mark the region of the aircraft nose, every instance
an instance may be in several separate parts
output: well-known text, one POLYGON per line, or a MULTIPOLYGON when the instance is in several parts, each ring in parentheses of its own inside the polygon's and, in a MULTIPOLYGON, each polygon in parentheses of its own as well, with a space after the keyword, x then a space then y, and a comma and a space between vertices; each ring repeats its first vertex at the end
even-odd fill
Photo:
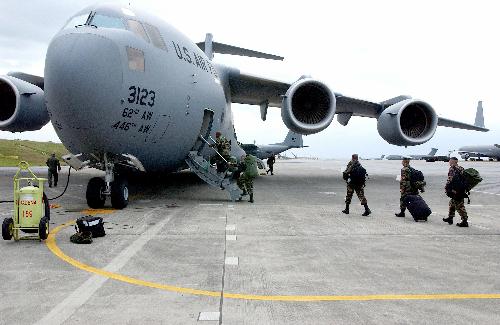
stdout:
POLYGON ((79 129, 86 130, 103 127, 110 110, 120 105, 120 91, 122 87, 123 79, 121 52, 115 42, 103 36, 87 33, 75 33, 58 36, 54 39, 49 46, 46 57, 45 70, 45 94, 49 111, 56 131, 65 133, 69 129, 79 129))

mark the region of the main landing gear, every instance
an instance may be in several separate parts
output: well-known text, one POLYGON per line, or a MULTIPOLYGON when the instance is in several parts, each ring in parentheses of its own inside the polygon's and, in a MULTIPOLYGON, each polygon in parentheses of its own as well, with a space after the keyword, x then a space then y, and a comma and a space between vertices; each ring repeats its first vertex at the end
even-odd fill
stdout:
POLYGON ((97 177, 91 178, 88 183, 86 193, 87 204, 91 208, 98 209, 103 207, 108 196, 111 198, 111 204, 114 209, 123 209, 128 205, 129 191, 127 179, 114 173, 114 164, 106 161, 108 160, 104 156, 105 164, 105 171, 106 173, 104 179, 97 177))

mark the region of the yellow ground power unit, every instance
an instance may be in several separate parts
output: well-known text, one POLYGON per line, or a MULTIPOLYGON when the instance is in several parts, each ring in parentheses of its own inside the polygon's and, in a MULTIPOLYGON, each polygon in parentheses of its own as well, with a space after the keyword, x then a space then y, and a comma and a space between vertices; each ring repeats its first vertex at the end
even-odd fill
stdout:
POLYGON ((47 179, 38 177, 30 170, 28 162, 22 161, 19 165, 19 169, 14 177, 14 211, 13 218, 4 218, 2 225, 2 236, 4 240, 10 240, 13 238, 17 241, 21 239, 33 239, 44 240, 48 237, 49 231, 50 209, 47 198, 44 193, 44 183, 47 179), (21 232, 35 235, 20 236, 20 230, 21 232))

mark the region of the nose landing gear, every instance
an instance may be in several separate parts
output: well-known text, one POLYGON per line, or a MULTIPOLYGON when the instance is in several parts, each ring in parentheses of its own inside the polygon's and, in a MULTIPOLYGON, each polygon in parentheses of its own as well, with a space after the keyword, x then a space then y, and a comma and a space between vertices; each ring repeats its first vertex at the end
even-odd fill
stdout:
POLYGON ((87 204, 91 208, 98 209, 103 207, 108 196, 111 198, 111 204, 114 209, 124 209, 128 204, 129 192, 127 180, 123 177, 117 175, 113 172, 114 168, 114 164, 107 161, 106 156, 104 156, 105 165, 105 171, 106 173, 104 179, 97 177, 91 178, 88 183, 86 193, 87 204))

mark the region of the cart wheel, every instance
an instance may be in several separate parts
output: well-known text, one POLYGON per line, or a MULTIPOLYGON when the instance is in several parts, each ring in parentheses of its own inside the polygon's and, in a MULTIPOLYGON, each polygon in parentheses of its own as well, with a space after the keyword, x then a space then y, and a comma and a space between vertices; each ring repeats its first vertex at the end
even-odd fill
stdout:
POLYGON ((87 186, 86 195, 87 203, 90 208, 98 209, 103 207, 105 203, 106 198, 103 193, 105 190, 105 183, 103 179, 98 177, 95 177, 90 179, 87 186))
POLYGON ((44 208, 45 212, 44 216, 50 221, 50 206, 48 200, 48 199, 45 193, 43 193, 42 201, 44 204, 44 208))
POLYGON ((39 236, 41 240, 43 240, 47 239, 49 232, 49 221, 47 217, 43 217, 40 219, 39 228, 39 236))
POLYGON ((13 220, 12 218, 5 218, 2 224, 2 236, 4 240, 11 240, 13 235, 13 229, 14 225, 13 220))

